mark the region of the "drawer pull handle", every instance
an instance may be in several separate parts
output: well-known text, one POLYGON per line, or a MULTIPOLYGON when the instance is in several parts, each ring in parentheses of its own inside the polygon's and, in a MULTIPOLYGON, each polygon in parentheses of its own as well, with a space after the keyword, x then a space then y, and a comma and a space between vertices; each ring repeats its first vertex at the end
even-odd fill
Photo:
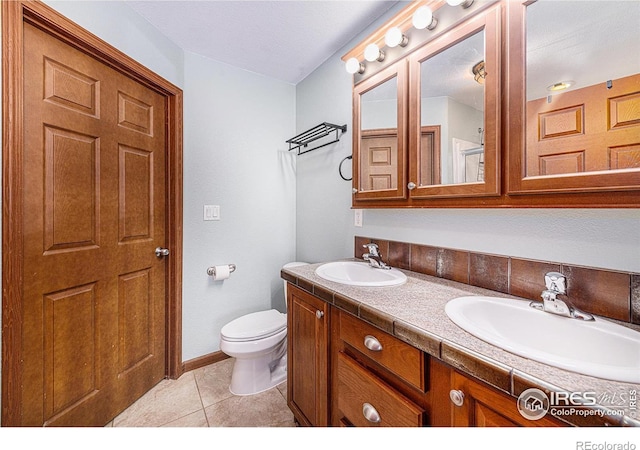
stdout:
POLYGON ((381 344, 374 336, 370 335, 366 335, 364 339, 364 343, 365 347, 372 351, 381 351, 383 348, 381 344))
POLYGON ((451 390, 450 393, 450 398, 452 402, 455 406, 460 407, 463 405, 464 401, 464 393, 460 390, 451 390))
POLYGON ((372 423, 379 423, 381 420, 380 416, 378 412, 372 405, 368 403, 364 403, 362 409, 363 415, 365 419, 372 423))

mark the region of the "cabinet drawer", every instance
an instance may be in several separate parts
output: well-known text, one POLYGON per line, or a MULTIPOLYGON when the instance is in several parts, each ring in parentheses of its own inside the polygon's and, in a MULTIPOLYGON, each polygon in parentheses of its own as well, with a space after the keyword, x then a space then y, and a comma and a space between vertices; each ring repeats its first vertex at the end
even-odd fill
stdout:
POLYGON ((348 314, 342 313, 340 319, 340 338, 344 341, 420 390, 425 391, 424 355, 421 351, 402 341, 348 314))
POLYGON ((422 426, 424 421, 424 410, 382 381, 351 358, 343 353, 338 353, 338 408, 348 422, 358 427, 384 426, 401 427, 422 426))

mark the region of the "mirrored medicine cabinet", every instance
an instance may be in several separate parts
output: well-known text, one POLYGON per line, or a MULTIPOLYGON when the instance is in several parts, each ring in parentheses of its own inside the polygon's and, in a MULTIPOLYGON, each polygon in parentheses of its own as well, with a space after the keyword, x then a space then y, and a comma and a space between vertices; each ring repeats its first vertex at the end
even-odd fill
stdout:
MULTIPOLYGON (((640 2, 487 1, 476 0, 464 17, 375 71, 375 64, 367 63, 368 74, 354 77, 353 102, 353 207, 640 207, 640 26, 640 2)), ((444 17, 451 6, 444 4, 433 15, 444 17)))
POLYGON ((640 3, 620 1, 600 2, 558 2, 540 0, 512 5, 509 15, 513 30, 523 30, 519 33, 512 32, 512 44, 523 52, 521 57, 511 56, 509 66, 510 80, 508 97, 513 115, 507 122, 509 147, 508 190, 513 194, 568 192, 577 193, 604 193, 613 202, 617 196, 637 198, 633 191, 640 187, 640 3))

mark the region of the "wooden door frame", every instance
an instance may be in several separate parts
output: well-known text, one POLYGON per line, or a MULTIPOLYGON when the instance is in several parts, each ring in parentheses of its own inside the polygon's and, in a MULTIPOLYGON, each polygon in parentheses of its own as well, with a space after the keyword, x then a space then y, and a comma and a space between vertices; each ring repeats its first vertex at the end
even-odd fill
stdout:
POLYGON ((21 1, 2 1, 2 172, 3 179, 2 206, 2 420, 2 426, 21 426, 22 408, 21 388, 22 380, 22 286, 24 278, 23 267, 23 156, 24 152, 23 131, 23 26, 25 22, 37 27, 133 79, 166 98, 166 136, 167 156, 166 160, 167 224, 166 245, 171 251, 171 257, 167 259, 166 312, 165 332, 166 336, 165 376, 176 379, 183 372, 182 355, 182 258, 183 214, 182 210, 183 150, 183 95, 182 90, 41 2, 21 1))

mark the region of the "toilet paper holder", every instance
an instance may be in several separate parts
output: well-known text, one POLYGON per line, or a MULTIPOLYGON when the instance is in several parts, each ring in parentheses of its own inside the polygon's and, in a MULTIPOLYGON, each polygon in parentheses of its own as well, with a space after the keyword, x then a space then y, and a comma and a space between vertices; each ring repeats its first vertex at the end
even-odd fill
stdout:
MULTIPOLYGON (((207 275, 211 276, 215 276, 216 274, 216 270, 215 266, 214 266, 207 268, 207 275)), ((229 273, 233 273, 236 269, 236 265, 234 264, 228 264, 229 268, 229 273)))

